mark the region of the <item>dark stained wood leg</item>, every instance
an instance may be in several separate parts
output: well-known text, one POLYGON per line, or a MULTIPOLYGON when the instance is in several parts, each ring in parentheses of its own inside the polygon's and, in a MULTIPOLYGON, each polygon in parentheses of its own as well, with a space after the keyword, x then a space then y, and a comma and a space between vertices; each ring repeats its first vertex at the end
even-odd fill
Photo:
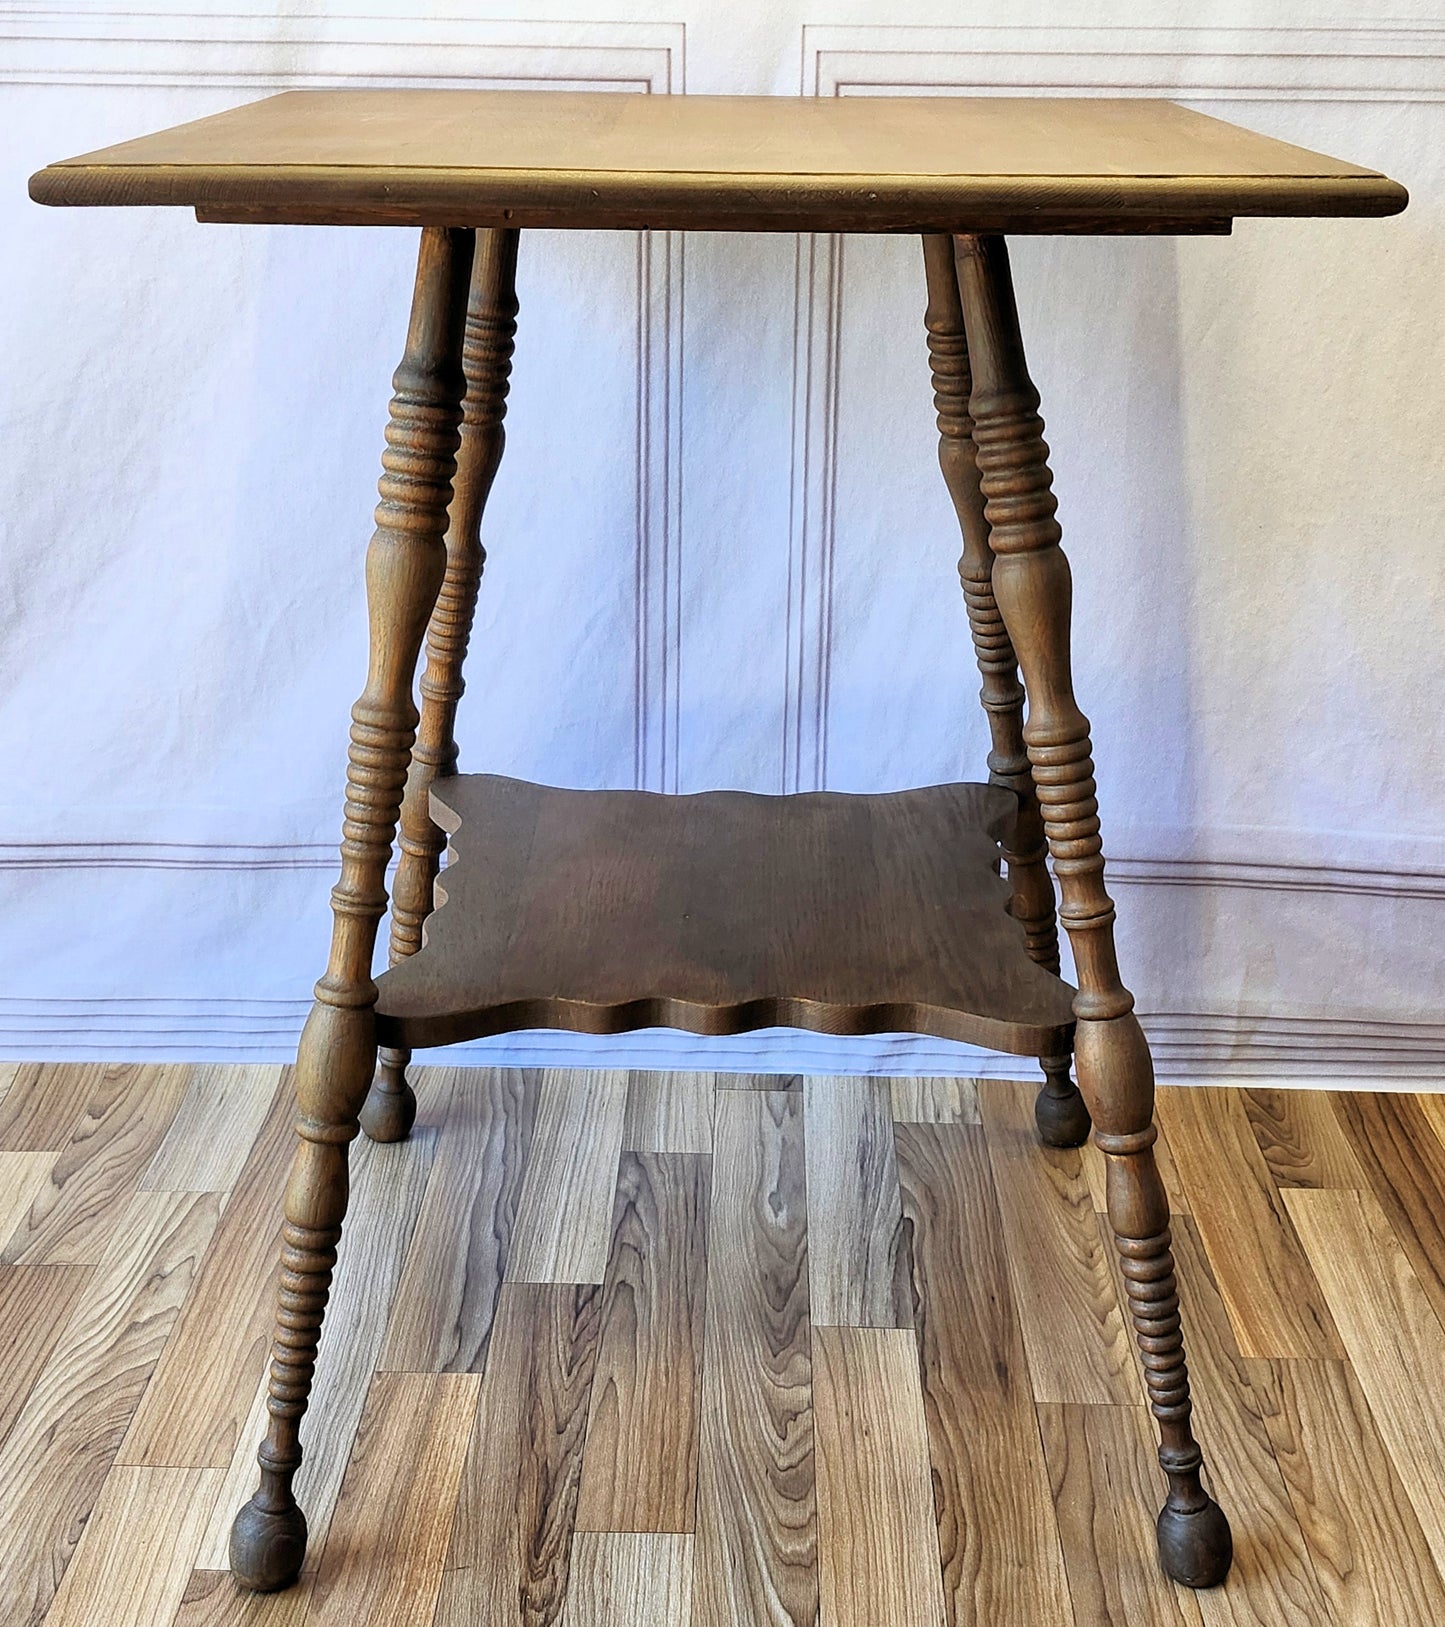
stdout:
MULTIPOLYGON (((1019 800, 1018 825, 1003 851, 1012 893, 1009 912, 1022 924, 1031 959, 1057 974, 1060 966, 1054 887, 1046 863, 1047 849, 1042 817, 1023 735, 1024 686, 1020 683, 1015 652, 996 603, 992 585, 994 555, 981 485, 970 410, 971 373, 952 236, 933 233, 923 235, 928 298, 925 316, 939 434, 939 463, 959 520, 963 541, 959 572, 982 683, 981 698, 991 729, 990 782, 1011 789, 1019 800)), ((1035 1115, 1040 1137, 1048 1145, 1073 1148, 1087 1140, 1091 1126, 1088 1110, 1071 1079, 1068 1053, 1040 1058, 1046 1081, 1036 1101, 1035 1115)))
MULTIPOLYGON (((466 384, 460 440, 446 542, 446 571, 427 632, 420 718, 401 811, 399 845, 401 854, 392 889, 390 963, 395 964, 420 949, 424 923, 433 906, 435 883, 446 839, 429 814, 432 781, 455 772, 458 756, 455 732, 456 709, 464 691, 463 670, 485 558, 480 536, 483 511, 505 447, 504 423, 518 308, 514 286, 519 234, 514 228, 478 231, 462 354, 466 384)), ((410 1050, 382 1048, 375 1078, 361 1113, 361 1127, 373 1141, 392 1142, 406 1138, 416 1117, 416 1098, 406 1078, 410 1050)))
POLYGON ((300 1042, 296 1072, 299 1140, 286 1189, 281 1267, 269 1386, 267 1435, 258 1452, 261 1486, 236 1517, 231 1536, 231 1568, 242 1586, 266 1592, 289 1585, 299 1574, 305 1553, 306 1521, 293 1496, 292 1481, 302 1457, 298 1430, 309 1398, 321 1327, 348 1199, 348 1150, 376 1061, 372 960, 378 923, 386 905, 385 879, 418 717, 411 693, 417 657, 446 567, 444 544, 464 386, 460 348, 475 236, 468 229, 428 228, 423 233, 405 353, 394 380, 375 529, 366 558, 371 661, 365 690, 353 709, 340 878, 332 893, 333 931, 329 961, 300 1042))
POLYGON ((1088 1107, 1071 1076, 1072 1055, 1064 1053, 1040 1058, 1046 1081, 1035 1099, 1034 1116, 1040 1140, 1046 1145, 1058 1148, 1080 1147, 1089 1139, 1092 1123, 1088 1107))
POLYGON ((1078 971, 1075 1053, 1080 1088, 1093 1116, 1096 1141, 1106 1156, 1108 1211, 1161 1442, 1159 1456, 1170 1489, 1158 1523, 1160 1557, 1169 1576, 1192 1588, 1222 1582, 1233 1558, 1228 1521, 1201 1485, 1202 1454, 1191 1431, 1191 1403, 1172 1252, 1167 1198, 1154 1160, 1153 1073, 1149 1050, 1118 969, 1113 937, 1114 909, 1106 889, 1088 723, 1074 699, 1070 669, 1071 576, 1061 544, 1037 394, 1027 372, 1004 240, 998 236, 957 239, 959 275, 973 371, 973 433, 994 554, 993 587, 1022 669, 1030 706, 1023 731, 1062 894, 1061 917, 1070 935, 1078 971))

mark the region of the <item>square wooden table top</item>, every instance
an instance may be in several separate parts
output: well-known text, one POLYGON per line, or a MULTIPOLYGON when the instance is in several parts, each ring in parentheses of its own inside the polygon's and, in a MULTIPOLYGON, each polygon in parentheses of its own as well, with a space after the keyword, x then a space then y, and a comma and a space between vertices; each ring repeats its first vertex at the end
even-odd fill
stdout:
POLYGON ((444 90, 323 90, 285 93, 183 126, 52 165, 31 179, 31 197, 48 204, 191 206, 202 219, 348 223, 814 230, 1219 231, 1236 215, 1386 215, 1404 208, 1406 191, 1380 174, 1154 99, 898 97, 802 98, 444 90))

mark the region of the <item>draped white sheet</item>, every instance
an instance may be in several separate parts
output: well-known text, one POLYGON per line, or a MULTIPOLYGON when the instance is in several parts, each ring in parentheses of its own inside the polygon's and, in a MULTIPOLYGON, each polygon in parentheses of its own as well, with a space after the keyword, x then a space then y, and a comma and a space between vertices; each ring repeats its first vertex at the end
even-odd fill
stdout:
MULTIPOLYGON (((1205 110, 1390 172, 1413 190, 1409 213, 1387 222, 1241 222, 1229 239, 1020 241, 1014 263, 1076 579, 1076 687, 1093 720, 1124 967, 1168 1076, 1232 1073, 1431 1082, 1445 1067, 1441 779, 1445 360, 1439 289, 1445 137, 1440 26, 1251 15, 1249 27, 1167 27, 1158 7, 1119 7, 1082 29, 1063 10, 958 14, 955 7, 835 5, 823 23, 801 6, 574 5, 564 26, 519 3, 481 20, 439 0, 420 15, 129 13, 82 7, 0 11, 0 114, 5 132, 0 317, 1 738, 10 772, 0 792, 0 1055, 286 1055, 323 959, 348 709, 364 664, 361 576, 389 379, 404 329, 414 232, 199 226, 181 211, 43 211, 24 200, 24 176, 46 161, 232 105, 287 83, 542 83, 818 94, 956 89, 1177 94, 1205 110)), ((986 741, 954 564, 957 531, 936 471, 917 241, 527 234, 509 446, 485 526, 489 555, 462 719, 463 766, 581 785, 876 789, 981 773, 986 741)), ((985 1071, 996 1064, 940 1042, 769 1034, 722 1042, 659 1034, 612 1042, 533 1034, 467 1048, 469 1058, 802 1070, 985 1071)))

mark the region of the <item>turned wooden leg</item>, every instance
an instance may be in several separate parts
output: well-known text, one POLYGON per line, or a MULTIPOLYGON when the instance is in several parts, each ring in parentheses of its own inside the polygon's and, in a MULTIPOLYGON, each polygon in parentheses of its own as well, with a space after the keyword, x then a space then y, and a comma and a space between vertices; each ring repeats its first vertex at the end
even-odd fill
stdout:
POLYGON ((260 1487, 236 1516, 231 1535, 231 1568, 242 1586, 269 1592, 295 1581, 305 1556, 306 1522, 293 1497, 292 1480, 302 1457, 298 1430, 309 1397, 321 1327, 348 1198, 348 1150, 376 1060, 372 959, 378 922, 386 906, 385 880, 417 718, 411 688, 420 647, 445 568, 445 533, 464 388, 459 354, 474 235, 468 230, 429 227, 423 234, 405 355, 395 375, 375 530, 365 561, 371 649, 367 686, 353 710, 339 882, 332 892, 333 932, 329 961, 301 1039, 296 1070, 299 1139, 287 1186, 277 1313, 269 1381, 268 1432, 259 1449, 260 1487))
POLYGON ((1113 937, 1114 909, 1105 888, 1088 722, 1074 699, 1070 667, 1071 576, 1061 545, 1037 395, 1027 373, 1004 241, 1000 237, 958 238, 958 266, 973 373, 973 433, 994 554, 993 590, 1022 668, 1030 705, 1024 735, 1062 895, 1060 914, 1072 942, 1078 973, 1075 1054, 1079 1085, 1094 1119, 1096 1141, 1106 1157, 1108 1214, 1122 1262, 1129 1306, 1161 1439, 1159 1458, 1170 1488, 1157 1526, 1161 1559, 1170 1577, 1192 1588, 1223 1581, 1233 1556, 1228 1521, 1201 1485, 1202 1454, 1191 1431, 1191 1403, 1172 1254, 1167 1200, 1154 1159, 1153 1072, 1148 1047, 1118 970, 1113 937))
MULTIPOLYGON (((982 491, 970 412, 971 372, 952 236, 934 233, 923 236, 928 298, 925 316, 939 434, 939 463, 960 523, 963 541, 959 572, 982 685, 980 698, 990 724, 991 748, 988 759, 990 782, 1013 791, 1019 802, 1016 829, 1002 849, 1012 892, 1009 912, 1022 924, 1031 959, 1057 974, 1060 965, 1053 884, 1046 863, 1047 847, 1038 798, 1023 735, 1024 688, 1020 682, 1015 652, 996 603, 992 583, 994 554, 982 491)), ((1071 1080, 1068 1052, 1039 1059, 1046 1077, 1034 1110, 1041 1140, 1054 1147, 1075 1147, 1087 1140, 1091 1126, 1088 1110, 1071 1080)))
MULTIPOLYGON (((462 352, 466 389, 447 534, 445 575, 427 631, 420 717, 400 817, 400 858, 392 889, 390 959, 393 965, 421 947, 423 925, 433 906, 434 888, 446 839, 430 817, 429 796, 433 780, 455 772, 458 754, 455 736, 456 711, 464 689, 463 670, 485 558, 480 536, 483 511, 503 453, 505 415, 518 308, 514 288, 519 233, 513 229, 491 229, 478 232, 462 352)), ((373 1141, 392 1142, 406 1138, 415 1119, 416 1099, 406 1077, 410 1051, 383 1047, 374 1080, 361 1113, 361 1127, 373 1141)))

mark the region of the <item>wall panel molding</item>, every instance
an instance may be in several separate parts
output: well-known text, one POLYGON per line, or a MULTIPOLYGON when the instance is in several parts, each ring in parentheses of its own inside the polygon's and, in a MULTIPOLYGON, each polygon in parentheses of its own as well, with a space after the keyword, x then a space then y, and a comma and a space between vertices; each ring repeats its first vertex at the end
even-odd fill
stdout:
POLYGON ((255 92, 338 85, 487 86, 494 88, 607 88, 657 92, 680 91, 684 82, 685 32, 683 23, 591 22, 434 18, 420 15, 280 17, 274 13, 140 12, 76 7, 61 9, 0 6, 0 84, 231 88, 255 92))
POLYGON ((885 25, 805 26, 802 33, 802 94, 973 94, 1064 93, 1254 101, 1300 100, 1409 102, 1445 100, 1445 27, 1429 25, 1294 27, 917 26, 885 25))
POLYGON ((823 788, 827 778, 827 712, 832 644, 833 578, 837 475, 838 403, 838 352, 842 328, 841 294, 844 239, 838 235, 798 234, 796 252, 788 558, 781 790, 787 794, 823 788))
MULTIPOLYGON (((279 17, 273 12, 166 10, 163 0, 144 13, 76 5, 0 6, 0 87, 191 89, 251 98, 275 90, 329 85, 542 87, 678 92, 685 88, 685 31, 682 22, 478 20, 417 15, 279 17)), ((807 26, 800 31, 799 88, 804 95, 967 94, 1161 95, 1207 103, 1339 102, 1383 105, 1445 102, 1445 26, 1202 28, 807 26)), ((677 790, 681 709, 683 237, 642 233, 637 242, 636 577, 634 783, 655 790, 677 790)), ((844 307, 844 252, 840 238, 801 238, 796 262, 789 554, 782 790, 807 790, 827 783, 841 323, 844 307)), ((1161 1078, 1266 1078, 1280 1082, 1426 1086, 1445 1077, 1445 1024, 1196 1011, 1143 1014, 1161 1078)), ((190 999, 0 999, 0 1056, 202 1056, 289 1060, 308 1001, 190 999)), ((1029 1075, 1029 1062, 985 1054, 965 1059, 942 1042, 844 1041, 790 1033, 705 1041, 669 1032, 599 1042, 558 1032, 458 1048, 449 1060, 529 1064, 1029 1075)), ((1445 898, 1445 869, 1142 856, 1111 859, 1111 884, 1411 900, 1445 898)), ((0 873, 61 871, 312 872, 329 877, 337 865, 335 843, 97 841, 0 845, 0 873)))
MULTIPOLYGON (((244 90, 255 97, 286 89, 337 86, 585 89, 670 94, 685 89, 685 25, 618 21, 559 22, 360 16, 292 18, 262 15, 0 7, 0 85, 170 87, 244 90)), ((638 789, 677 790, 680 703, 683 234, 640 232, 637 236, 634 785, 638 789)), ((295 868, 287 847, 255 846, 165 850, 169 858, 141 857, 142 845, 97 840, 53 856, 62 868, 85 863, 175 867, 193 862, 265 867, 295 868)), ((41 851, 0 850, 0 865, 43 866, 41 851)))
MULTIPOLYGON (((799 88, 803 95, 1000 94, 1159 96, 1198 102, 1438 103, 1445 100, 1445 27, 1252 28, 944 27, 861 25, 803 28, 799 88)), ((840 336, 846 299, 842 239, 818 237, 800 245, 796 291, 790 584, 784 755, 786 790, 820 789, 827 784, 840 336)), ((1261 1014, 1141 1012, 1161 1078, 1262 1077, 1298 1081, 1433 1083, 1445 1075, 1445 1029, 1426 1023, 1377 1024, 1261 1014)), ((1110 858, 1110 888, 1185 887, 1220 893, 1242 890, 1326 898, 1442 899, 1445 872, 1437 868, 1296 862, 1275 851, 1271 863, 1137 855, 1110 858)), ((983 1071, 1006 1074, 1019 1065, 998 1058, 983 1071)), ((927 1071, 927 1047, 911 1059, 908 1071, 927 1071)))
POLYGON ((639 232, 638 238, 638 348, 637 499, 634 782, 635 788, 677 792, 680 760, 682 581, 682 437, 684 326, 684 232, 639 232))
MULTIPOLYGON (((1179 100, 1445 102, 1445 27, 1231 28, 994 27, 993 26, 804 25, 799 90, 807 96, 956 94, 1060 94, 1171 97, 1179 100)), ((841 238, 818 236, 800 241, 794 325, 792 514, 783 741, 784 791, 825 789, 833 616, 832 604, 838 421, 838 362, 844 294, 841 238)))
MULTIPOLYGON (((1363 1088, 1445 1088, 1445 1024, 1256 1013, 1141 1013, 1159 1076, 1163 1081, 1250 1080, 1363 1088)), ((787 1030, 704 1039, 679 1032, 655 1030, 603 1038, 560 1032, 537 1031, 453 1047, 421 1057, 450 1065, 578 1067, 595 1066, 755 1072, 947 1075, 992 1078, 1031 1078, 1037 1072, 1031 1060, 904 1035, 841 1039, 787 1030)), ((304 1000, 140 999, 76 1000, 0 999, 0 1056, 22 1060, 194 1058, 262 1062, 290 1062, 310 1003, 304 1000)))
MULTIPOLYGON (((1274 891, 1289 894, 1328 894, 1403 899, 1445 899, 1445 870, 1201 859, 1133 857, 1125 855, 1108 859, 1108 875, 1111 887, 1153 886, 1274 891)), ((0 872, 99 870, 224 872, 271 871, 333 871, 339 859, 336 842, 250 844, 141 842, 79 842, 75 843, 0 843, 0 872)))

